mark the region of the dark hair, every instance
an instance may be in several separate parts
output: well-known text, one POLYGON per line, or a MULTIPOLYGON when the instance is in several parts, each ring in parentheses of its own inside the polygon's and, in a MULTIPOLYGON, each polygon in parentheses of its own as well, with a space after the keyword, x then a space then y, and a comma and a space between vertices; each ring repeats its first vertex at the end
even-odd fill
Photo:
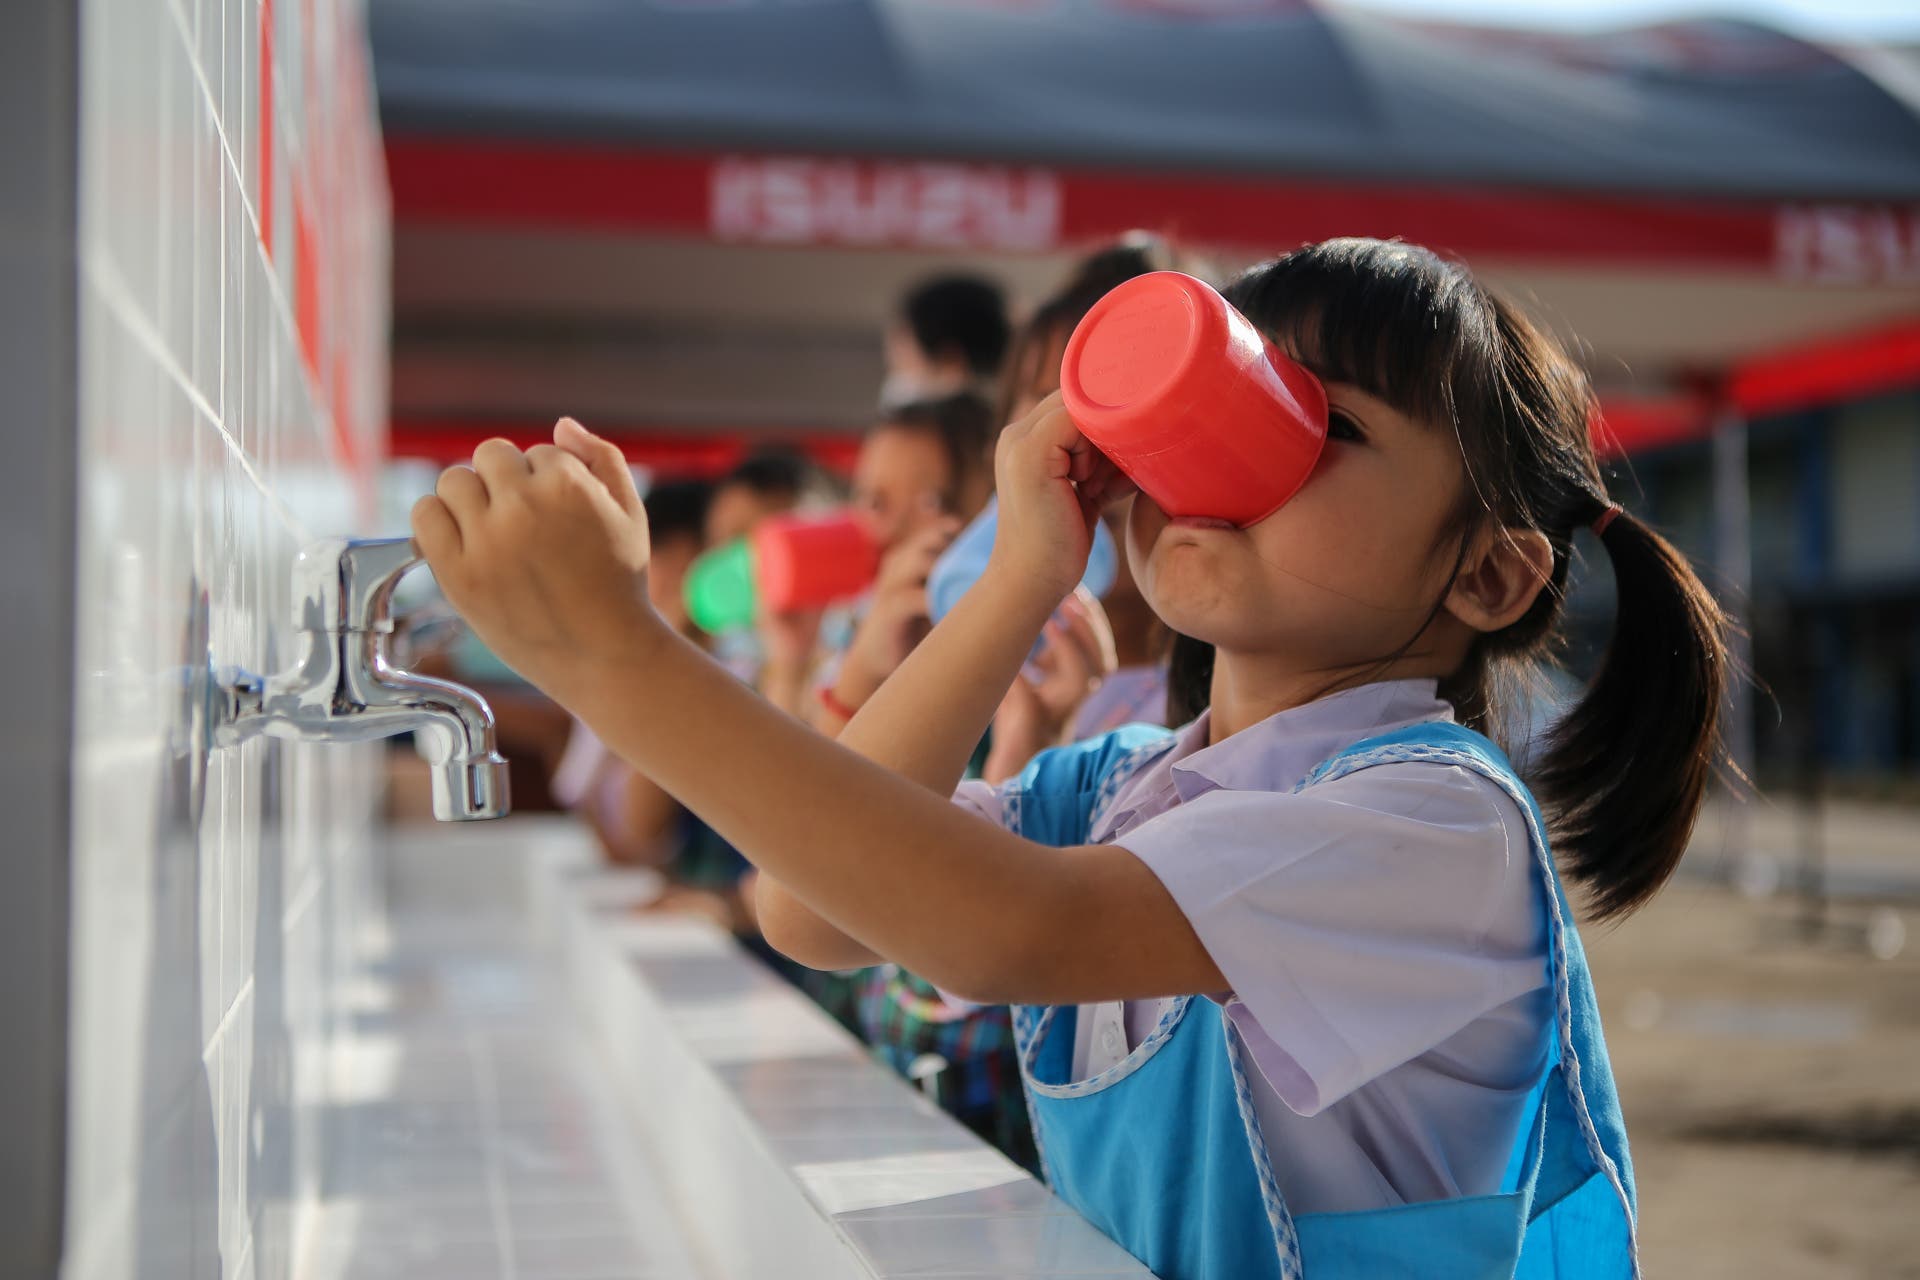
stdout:
POLYGON ((645 505, 651 537, 657 542, 682 537, 704 540, 704 522, 714 489, 713 485, 699 479, 669 478, 652 483, 645 497, 645 505))
POLYGON ((763 446, 738 463, 720 479, 716 487, 742 486, 759 495, 788 501, 797 499, 806 486, 811 465, 802 454, 785 446, 763 446))
POLYGON ((1011 421, 1013 408, 1040 374, 1040 363, 1054 354, 1074 328, 1104 295, 1129 279, 1158 270, 1181 269, 1176 254, 1165 241, 1144 232, 1133 232, 1096 250, 1081 260, 1063 285, 1038 306, 1016 334, 1000 382, 995 418, 1003 425, 1011 421))
POLYGON ((905 429, 925 432, 936 437, 948 458, 950 481, 943 499, 951 511, 969 478, 991 468, 991 445, 995 430, 992 411, 984 398, 973 392, 963 392, 940 398, 913 402, 890 411, 872 429, 905 429))
MULTIPOLYGON (((1556 647, 1575 530, 1593 524, 1610 506, 1589 436, 1595 402, 1587 378, 1560 345, 1456 263, 1403 243, 1347 238, 1309 246, 1246 272, 1225 291, 1228 301, 1324 379, 1356 385, 1410 416, 1456 433, 1469 480, 1452 529, 1463 559, 1468 540, 1489 526, 1540 531, 1554 550, 1550 582, 1524 616, 1507 628, 1478 638, 1462 668, 1440 684, 1462 722, 1497 738, 1506 736, 1513 694, 1525 688, 1556 647)), ((1557 854, 1600 920, 1625 915, 1646 902, 1670 876, 1684 850, 1718 752, 1718 718, 1727 678, 1726 616, 1679 551, 1648 526, 1625 512, 1606 525, 1603 537, 1618 593, 1614 631, 1599 669, 1581 698, 1548 732, 1529 779, 1548 816, 1557 854)), ((1212 647, 1182 635, 1175 642, 1170 674, 1170 713, 1178 724, 1208 705, 1212 647)))
POLYGON ((921 350, 932 358, 959 356, 977 378, 989 378, 998 371, 1005 356, 1010 333, 1005 296, 999 287, 984 278, 957 275, 940 277, 922 282, 909 291, 901 304, 901 315, 921 350))

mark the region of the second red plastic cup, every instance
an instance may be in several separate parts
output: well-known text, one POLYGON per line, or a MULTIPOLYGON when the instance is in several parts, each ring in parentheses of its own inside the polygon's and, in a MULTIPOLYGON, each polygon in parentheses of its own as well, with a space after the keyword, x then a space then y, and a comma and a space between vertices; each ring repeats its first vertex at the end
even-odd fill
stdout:
POLYGON ((755 581, 761 606, 768 612, 778 613, 823 606, 861 594, 877 575, 880 556, 878 545, 859 519, 848 513, 823 516, 778 515, 759 522, 751 536, 755 581))
POLYGON ((1156 272, 1130 279, 1107 294, 1078 324, 1063 354, 1061 389, 1065 406, 1080 431, 1170 516, 1212 517, 1243 527, 1265 518, 1299 491, 1318 461, 1327 433, 1327 398, 1318 378, 1281 352, 1207 283, 1178 272, 1156 272))

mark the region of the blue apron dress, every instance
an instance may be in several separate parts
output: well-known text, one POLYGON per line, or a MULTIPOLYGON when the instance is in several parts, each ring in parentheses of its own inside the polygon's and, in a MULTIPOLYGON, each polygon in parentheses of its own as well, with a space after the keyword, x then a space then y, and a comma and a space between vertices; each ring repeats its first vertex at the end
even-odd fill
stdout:
MULTIPOLYGON (((1043 1163, 1053 1190, 1165 1280, 1343 1280, 1400 1276, 1452 1280, 1619 1280, 1638 1277, 1635 1198, 1627 1141, 1584 952, 1547 845, 1542 814, 1503 753, 1485 737, 1449 722, 1427 722, 1359 742, 1319 765, 1295 791, 1378 765, 1418 761, 1469 768, 1501 787, 1527 817, 1534 861, 1542 880, 1556 1031, 1548 1068, 1534 1089, 1533 1121, 1515 1145, 1502 1192, 1357 1212, 1291 1214, 1272 1175, 1272 1159, 1252 1099, 1241 1038, 1220 1004, 1197 995, 1173 1001, 1152 1034, 1116 1065, 1087 1080, 1071 1078, 1074 1007, 1015 1007, 1015 1033, 1043 1163)), ((1026 837, 1058 848, 1082 844, 1125 780, 1172 746, 1168 731, 1133 725, 1102 737, 1045 753, 1003 791, 1004 823, 1026 837)))

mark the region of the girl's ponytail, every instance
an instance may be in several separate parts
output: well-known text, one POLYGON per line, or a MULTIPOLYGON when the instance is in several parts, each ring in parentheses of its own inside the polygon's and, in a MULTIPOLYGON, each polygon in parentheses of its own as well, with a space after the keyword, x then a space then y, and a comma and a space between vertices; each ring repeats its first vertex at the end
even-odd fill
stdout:
POLYGON ((1718 753, 1718 722, 1729 677, 1726 615, 1679 551, 1647 525, 1609 503, 1593 522, 1611 561, 1617 596, 1614 630, 1599 669, 1580 701, 1550 730, 1532 780, 1553 820, 1555 850, 1566 871, 1585 888, 1591 914, 1600 919, 1622 916, 1646 902, 1670 877, 1685 849, 1718 753))

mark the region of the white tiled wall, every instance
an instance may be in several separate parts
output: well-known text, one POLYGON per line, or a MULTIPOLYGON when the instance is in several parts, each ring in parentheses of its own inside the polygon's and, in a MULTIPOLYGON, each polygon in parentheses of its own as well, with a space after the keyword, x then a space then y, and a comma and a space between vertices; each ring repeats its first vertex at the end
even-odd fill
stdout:
POLYGON ((318 1136, 330 1102, 328 1048, 348 984, 336 980, 375 924, 364 888, 376 759, 364 749, 257 741, 203 756, 190 703, 206 661, 272 671, 292 653, 288 568, 304 540, 365 529, 385 396, 387 202, 359 3, 324 0, 82 0, 80 378, 70 1075, 65 1277, 284 1277, 324 1175, 318 1136))

